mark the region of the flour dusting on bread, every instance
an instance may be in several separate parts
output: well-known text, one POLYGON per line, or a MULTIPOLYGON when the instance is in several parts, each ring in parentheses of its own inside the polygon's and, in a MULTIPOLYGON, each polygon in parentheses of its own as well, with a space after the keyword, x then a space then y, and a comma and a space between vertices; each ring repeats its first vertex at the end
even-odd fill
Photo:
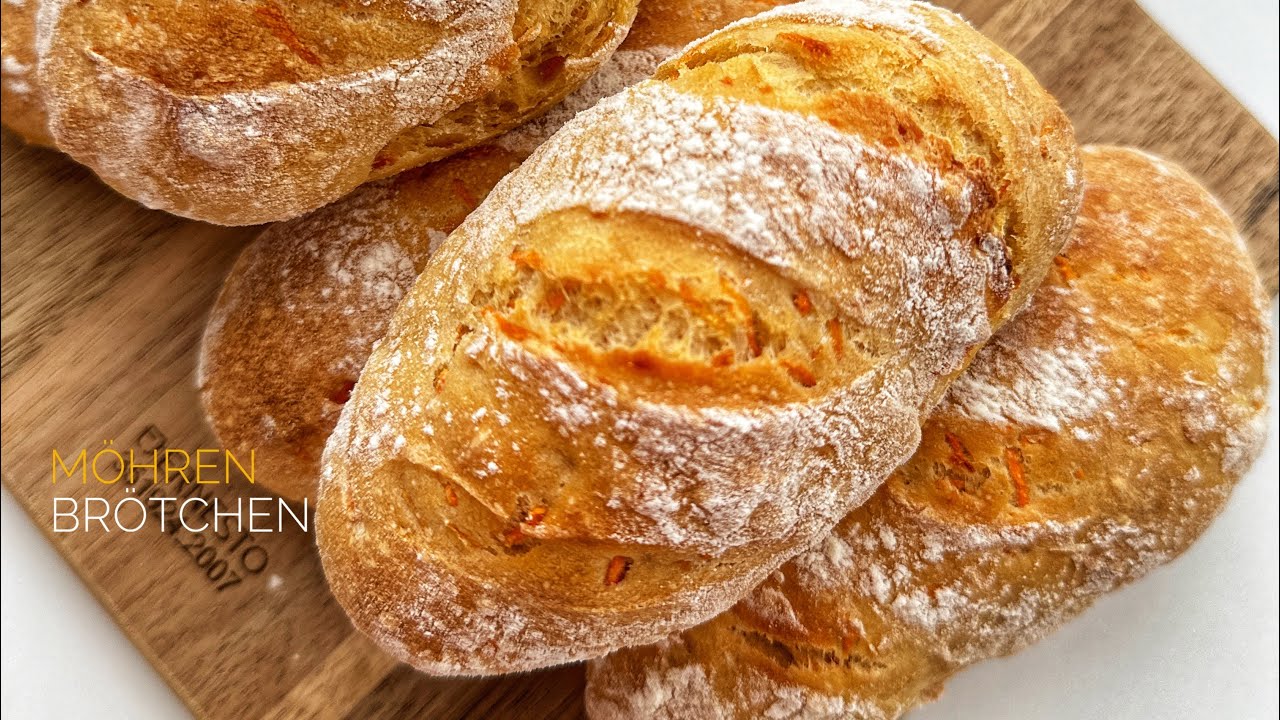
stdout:
MULTIPOLYGON (((845 517, 833 532, 785 565, 729 612, 656 646, 622 651, 589 665, 588 712, 603 717, 642 717, 627 710, 643 679, 645 696, 671 698, 644 717, 684 717, 687 708, 677 696, 652 689, 660 678, 700 676, 713 695, 707 717, 759 718, 778 694, 796 694, 825 706, 833 695, 864 706, 853 716, 894 718, 934 697, 950 674, 973 662, 1020 650, 1086 609, 1098 596, 1143 576, 1181 553, 1202 533, 1258 451, 1265 413, 1267 325, 1257 311, 1265 301, 1253 265, 1236 240, 1229 220, 1202 188, 1175 166, 1123 148, 1096 148, 1086 151, 1086 198, 1075 235, 1030 306, 981 351, 926 424, 921 448, 869 501, 845 517), (739 678, 753 678, 751 688, 738 687, 739 678)), ((833 709, 814 717, 845 717, 833 709)))
MULTIPOLYGON (((948 14, 937 15, 934 6, 927 3, 910 0, 808 0, 804 2, 785 6, 769 11, 770 17, 796 19, 809 22, 859 27, 871 30, 886 29, 905 35, 933 50, 939 50, 945 43, 939 34, 930 28, 927 16, 952 24, 963 22, 956 16, 948 14)), ((719 34, 730 33, 739 27, 752 23, 754 19, 744 19, 722 29, 719 34)))
POLYGON ((608 97, 649 77, 662 61, 677 52, 678 48, 660 45, 646 48, 621 48, 581 87, 544 115, 499 137, 495 142, 508 150, 526 155, 530 154, 577 114, 589 108, 602 98, 608 97))
MULTIPOLYGON (((990 265, 954 232, 968 218, 968 190, 903 154, 886 151, 803 116, 725 100, 705 101, 652 81, 614 97, 580 116, 495 189, 488 203, 461 226, 468 245, 446 246, 437 262, 469 264, 494 252, 493 243, 548 214, 579 206, 598 212, 636 212, 668 218, 706 231, 748 254, 785 272, 802 263, 814 243, 828 244, 849 258, 878 257, 895 268, 884 283, 869 282, 857 295, 836 295, 838 307, 854 328, 881 328, 917 359, 908 365, 886 359, 886 367, 812 405, 725 413, 713 407, 695 410, 641 402, 619 406, 609 389, 580 376, 564 363, 537 355, 487 326, 476 329, 497 366, 521 365, 528 382, 545 383, 546 419, 570 433, 603 431, 613 446, 624 447, 644 475, 614 488, 606 507, 647 517, 646 524, 617 520, 606 535, 620 542, 673 544, 712 554, 765 537, 784 537, 867 494, 880 478, 848 471, 839 490, 812 479, 832 473, 832 464, 811 455, 818 446, 832 448, 836 466, 857 467, 846 459, 870 443, 879 457, 906 457, 915 443, 911 407, 896 399, 922 396, 939 376, 956 370, 970 347, 990 334, 984 303, 990 265), (757 452, 775 458, 771 476, 743 486, 736 463, 757 452), (886 301, 897 295, 915 319, 910 328, 898 322, 904 309, 886 301), (610 427, 596 427, 605 416, 615 417, 610 427), (772 508, 768 520, 759 517, 763 507, 772 508)), ((366 443, 385 450, 400 421, 395 411, 366 437, 366 443)), ((421 386, 409 401, 430 412, 435 393, 421 386)), ((391 338, 388 350, 412 358, 417 352, 391 338)), ((434 291, 467 298, 471 292, 462 286, 434 291)), ((381 453, 371 453, 362 462, 384 462, 381 453)), ((425 297, 419 297, 421 312, 432 312, 425 297)))
POLYGON ((212 222, 241 225, 293 218, 336 199, 364 182, 446 157, 501 133, 567 94, 611 54, 624 37, 635 0, 604 0, 580 3, 570 22, 555 2, 518 3, 513 0, 453 0, 375 3, 355 8, 264 3, 207 10, 218 22, 199 14, 200 3, 161 3, 132 8, 108 1, 91 4, 52 0, 41 5, 36 30, 39 82, 46 98, 51 132, 59 147, 97 172, 109 185, 149 206, 212 222), (206 57, 190 38, 220 33, 241 39, 223 43, 223 54, 206 57), (534 60, 551 63, 537 73, 524 66, 534 60), (384 43, 367 42, 374 32, 381 33, 384 43))
POLYGON ((1100 362, 1107 350, 1089 337, 1086 327, 1094 321, 1084 311, 1070 318, 1053 332, 1060 344, 1044 347, 1030 346, 1026 338, 1035 336, 1036 329, 1028 328, 1028 324, 1047 321, 1032 313, 1008 332, 1003 333, 982 349, 972 369, 954 382, 945 401, 949 409, 981 421, 997 424, 1005 422, 1057 431, 1076 421, 1087 420, 1104 411, 1120 389, 1106 376, 1100 362))
MULTIPOLYGON (((1034 283, 1064 242, 1079 189, 1055 184, 1077 160, 1069 124, 1024 69, 1016 68, 1024 101, 1013 113, 953 78, 924 77, 910 88, 897 86, 897 59, 962 65, 1003 96, 1004 82, 986 58, 998 50, 965 25, 928 18, 945 11, 910 5, 910 20, 955 43, 923 44, 895 28, 844 18, 834 22, 815 4, 815 15, 766 14, 694 45, 650 80, 581 113, 503 181, 446 241, 401 304, 382 343, 374 349, 325 453, 318 526, 320 551, 334 592, 363 631, 404 651, 412 664, 434 672, 508 672, 595 656, 616 646, 643 643, 707 618, 736 600, 868 495, 918 443, 920 420, 975 350, 1028 296, 1012 280, 1034 283), (1009 132, 975 141, 963 154, 944 138, 966 135, 973 126, 896 93, 954 94, 954 102, 1009 132), (739 31, 754 52, 718 52, 739 31), (888 103, 899 106, 867 118, 859 103, 888 103), (866 77, 856 81, 839 52, 849 53, 866 77), (775 84, 753 82, 758 74, 781 73, 775 84), (1047 182, 1018 190, 1028 177, 1047 182), (476 645, 476 634, 502 641, 476 645)), ((782 694, 770 699, 771 714, 786 716, 810 706, 782 694)))

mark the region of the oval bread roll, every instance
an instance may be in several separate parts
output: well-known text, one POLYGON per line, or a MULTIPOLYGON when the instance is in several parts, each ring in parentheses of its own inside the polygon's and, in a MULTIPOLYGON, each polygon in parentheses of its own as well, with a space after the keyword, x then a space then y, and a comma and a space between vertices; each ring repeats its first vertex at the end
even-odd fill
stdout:
POLYGON ((446 3, 375 0, 354 4, 275 0, 228 3, 215 0, 165 0, 143 4, 119 0, 45 0, 40 9, 37 30, 39 85, 57 146, 98 173, 110 186, 150 207, 220 224, 243 225, 295 217, 344 195, 359 184, 454 154, 530 119, 586 80, 623 38, 634 13, 635 0, 461 0, 446 3))
POLYGON ((582 113, 495 188, 432 258, 375 348, 324 452, 316 537, 332 591, 357 625, 396 656, 431 673, 476 674, 518 671, 592 657, 624 645, 649 642, 718 614, 867 497, 916 448, 923 416, 981 343, 1029 297, 1065 241, 1079 202, 1076 147, 1068 121, 1028 71, 954 15, 926 4, 848 0, 795 4, 737 23, 690 46, 649 80, 582 113))
POLYGON ((290 500, 315 499, 322 450, 375 342, 381 338, 392 313, 432 253, 501 178, 573 116, 601 99, 651 75, 660 62, 685 44, 733 21, 781 4, 781 0, 647 0, 640 7, 629 37, 596 75, 547 114, 489 143, 454 157, 360 187, 345 198, 301 218, 272 225, 248 245, 228 275, 203 338, 198 384, 209 423, 224 446, 239 454, 255 453, 259 483, 290 500))
POLYGON ((842 520, 835 533, 788 563, 729 612, 656 646, 621 651, 590 665, 586 705, 592 718, 893 718, 938 695, 944 680, 968 663, 1017 651, 1086 609, 1099 595, 1142 576, 1182 552, 1206 529, 1260 449, 1263 434, 1268 336, 1264 297, 1253 265, 1230 221, 1213 199, 1182 170, 1131 149, 1099 147, 1084 150, 1085 202, 1073 239, 1028 309, 985 347, 927 422, 920 450, 871 500, 842 520))
POLYGON ((19 2, 0 2, 0 56, 2 60, 0 67, 0 117, 5 125, 18 134, 27 142, 40 145, 51 145, 43 103, 36 76, 35 25, 40 0, 27 0, 19 2))

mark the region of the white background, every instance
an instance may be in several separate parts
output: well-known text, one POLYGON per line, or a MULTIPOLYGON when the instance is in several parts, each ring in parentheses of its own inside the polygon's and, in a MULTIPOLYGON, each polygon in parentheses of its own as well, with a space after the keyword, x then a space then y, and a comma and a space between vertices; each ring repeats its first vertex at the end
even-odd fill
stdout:
MULTIPOLYGON (((1269 365, 1272 386, 1268 444, 1264 456, 1239 486, 1223 516, 1185 556, 1136 585, 1106 597, 1080 619, 1015 658, 982 663, 950 681, 941 701, 913 715, 912 719, 981 718, 985 720, 1261 718, 1277 718, 1278 654, 1278 521, 1276 407, 1277 348, 1273 344, 1269 365)), ((3 716, 22 718, 184 718, 188 712, 77 579, 5 490, 2 499, 3 579, 3 716)), ((1159 22, 1257 115, 1274 136, 1277 131, 1277 6, 1274 0, 1140 0, 1159 22)))

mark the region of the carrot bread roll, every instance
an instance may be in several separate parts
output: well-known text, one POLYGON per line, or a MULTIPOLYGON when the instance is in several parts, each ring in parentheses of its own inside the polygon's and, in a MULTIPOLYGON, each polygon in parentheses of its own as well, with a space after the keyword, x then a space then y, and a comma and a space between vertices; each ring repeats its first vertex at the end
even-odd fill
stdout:
POLYGON ((41 0, 21 0, 17 2, 7 1, 0 3, 0 89, 0 117, 5 125, 31 144, 48 145, 53 143, 48 133, 46 116, 36 77, 35 22, 41 0))
POLYGON ((780 0, 645 0, 626 42, 587 83, 547 114, 487 144, 450 159, 363 186, 344 199, 296 220, 272 225, 247 247, 227 277, 204 334, 198 383, 210 425, 224 446, 240 454, 255 451, 260 484, 289 499, 316 499, 321 452, 375 342, 382 337, 391 314, 432 253, 499 180, 573 116, 601 99, 651 75, 661 61, 689 42, 732 21, 782 4, 780 0))
POLYGON ((124 0, 42 0, 36 23, 37 86, 48 114, 48 128, 57 146, 98 173, 110 186, 148 206, 217 224, 242 225, 292 218, 337 199, 362 183, 445 157, 482 142, 539 114, 587 79, 624 38, 637 0, 371 0, 355 3, 261 0, 228 3, 217 0, 157 0, 143 4, 124 0))
POLYGON ((399 307, 382 342, 374 349, 324 453, 316 537, 332 591, 358 626, 399 657, 431 673, 508 673, 596 656, 623 645, 654 641, 726 609, 789 557, 826 532, 915 451, 923 417, 994 329, 1021 308, 1065 242, 1079 202, 1076 148, 1068 120, 1026 69, 954 15, 926 4, 845 0, 787 6, 736 24, 691 45, 649 80, 582 113, 506 179, 442 246, 399 307))
POLYGON ((893 718, 937 696, 945 679, 969 663, 1020 650, 1087 608, 1098 596, 1142 576, 1181 553, 1205 530, 1259 451, 1263 436, 1268 334, 1264 298, 1256 272, 1229 219, 1205 190, 1180 169, 1132 149, 1097 147, 1084 150, 1085 202, 1073 239, 1027 310, 985 347, 927 422, 920 450, 870 501, 847 516, 833 533, 781 568, 729 613, 657 645, 621 651, 590 665, 586 704, 592 718, 893 718))

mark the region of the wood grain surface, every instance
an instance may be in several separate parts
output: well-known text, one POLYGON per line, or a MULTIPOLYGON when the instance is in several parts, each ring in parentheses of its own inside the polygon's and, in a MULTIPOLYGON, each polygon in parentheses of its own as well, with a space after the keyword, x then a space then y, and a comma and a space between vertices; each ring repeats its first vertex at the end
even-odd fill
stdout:
MULTIPOLYGON (((225 272, 254 229, 218 228, 146 210, 106 189, 88 172, 52 151, 27 147, 6 131, 3 137, 3 481, 155 667, 200 718, 553 718, 581 716, 581 669, 573 667, 511 678, 464 680, 425 677, 393 662, 354 632, 325 589, 310 535, 298 531, 279 534, 122 532, 52 534, 52 498, 96 495, 118 500, 123 488, 50 483, 51 451, 68 455, 104 447, 216 447, 203 421, 193 381, 197 344, 208 309, 225 272), (243 580, 221 589, 195 551, 207 547, 243 580)), ((1130 0, 962 0, 949 3, 1025 62, 1063 102, 1083 141, 1134 144, 1176 160, 1207 182, 1234 216, 1274 293, 1277 273, 1277 141, 1130 0)), ((249 494, 244 485, 200 487, 227 502, 249 494)))

